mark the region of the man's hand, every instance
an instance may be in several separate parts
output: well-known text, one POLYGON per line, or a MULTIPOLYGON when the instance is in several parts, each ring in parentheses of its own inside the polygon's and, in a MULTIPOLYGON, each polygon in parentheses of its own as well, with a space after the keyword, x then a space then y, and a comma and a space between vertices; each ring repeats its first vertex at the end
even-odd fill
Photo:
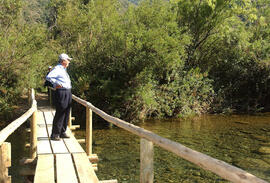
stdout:
POLYGON ((61 88, 63 87, 61 85, 57 85, 56 88, 56 89, 61 88))

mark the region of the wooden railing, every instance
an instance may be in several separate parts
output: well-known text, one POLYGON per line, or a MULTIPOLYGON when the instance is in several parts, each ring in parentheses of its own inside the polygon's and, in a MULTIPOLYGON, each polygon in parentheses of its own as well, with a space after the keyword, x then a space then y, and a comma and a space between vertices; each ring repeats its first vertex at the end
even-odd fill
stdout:
POLYGON ((166 150, 171 152, 184 159, 195 164, 204 169, 212 172, 229 181, 237 183, 265 183, 267 182, 241 169, 228 164, 220 160, 216 159, 204 154, 191 149, 182 145, 181 144, 162 137, 152 132, 139 127, 117 118, 109 115, 94 106, 90 103, 72 94, 72 99, 86 107, 86 151, 88 156, 92 154, 92 111, 107 121, 136 135, 141 137, 140 144, 140 183, 153 183, 154 178, 153 157, 154 151, 153 144, 157 145, 166 150))
POLYGON ((31 104, 31 108, 25 113, 20 117, 12 122, 1 131, 0 132, 0 182, 6 183, 10 183, 11 181, 11 176, 8 175, 8 169, 11 165, 11 145, 9 142, 5 142, 8 137, 18 128, 30 117, 32 116, 31 123, 31 127, 30 144, 31 142, 30 151, 30 156, 33 160, 36 156, 36 138, 37 140, 36 133, 36 119, 37 107, 37 103, 35 99, 35 94, 33 89, 31 89, 29 97, 29 101, 31 104))

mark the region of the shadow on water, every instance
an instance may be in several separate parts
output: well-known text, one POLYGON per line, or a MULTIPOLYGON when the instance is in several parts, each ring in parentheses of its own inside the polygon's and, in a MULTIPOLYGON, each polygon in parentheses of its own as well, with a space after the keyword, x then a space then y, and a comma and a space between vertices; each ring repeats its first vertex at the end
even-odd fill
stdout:
MULTIPOLYGON (((138 125, 163 137, 170 139, 195 150, 206 154, 217 159, 219 159, 255 175, 267 181, 270 181, 270 113, 258 116, 238 115, 229 116, 217 115, 206 115, 190 120, 149 120, 138 125)), ((122 183, 132 183, 139 182, 140 166, 139 148, 140 139, 136 136, 117 127, 109 128, 107 124, 103 129, 94 121, 93 144, 93 152, 99 155, 98 171, 97 174, 101 180, 116 179, 122 183)), ((156 183, 172 182, 176 183, 185 182, 196 182, 200 183, 217 182, 229 182, 216 175, 186 161, 167 151, 155 146, 154 158, 155 178, 156 183)), ((83 138, 85 134, 83 130, 78 130, 75 135, 79 138, 83 138)))

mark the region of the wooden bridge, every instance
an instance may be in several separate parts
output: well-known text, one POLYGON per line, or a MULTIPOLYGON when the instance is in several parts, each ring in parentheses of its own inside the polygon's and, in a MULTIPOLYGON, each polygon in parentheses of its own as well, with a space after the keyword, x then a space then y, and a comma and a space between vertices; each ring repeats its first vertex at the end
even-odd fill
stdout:
POLYGON ((33 88, 30 97, 31 107, 27 112, 4 128, 0 133, 0 183, 6 183, 11 182, 11 178, 8 174, 8 169, 11 165, 11 144, 6 142, 7 137, 11 134, 29 118, 32 116, 31 120, 30 151, 30 157, 24 160, 24 164, 30 163, 34 165, 34 169, 33 173, 34 177, 33 182, 36 183, 116 183, 118 180, 107 180, 103 181, 99 180, 95 173, 96 167, 96 163, 98 159, 96 155, 92 153, 92 111, 107 121, 136 135, 141 137, 140 148, 140 183, 153 183, 154 179, 153 155, 154 151, 153 144, 157 145, 170 152, 220 176, 232 182, 249 183, 265 183, 267 182, 245 171, 221 161, 186 147, 178 143, 162 137, 144 129, 109 115, 94 106, 90 103, 73 95, 72 99, 86 107, 86 149, 84 150, 70 131, 76 127, 71 124, 72 118, 70 114, 69 123, 67 133, 71 138, 58 141, 51 141, 49 137, 51 132, 53 117, 55 112, 52 108, 44 109, 39 109, 36 102, 33 88))

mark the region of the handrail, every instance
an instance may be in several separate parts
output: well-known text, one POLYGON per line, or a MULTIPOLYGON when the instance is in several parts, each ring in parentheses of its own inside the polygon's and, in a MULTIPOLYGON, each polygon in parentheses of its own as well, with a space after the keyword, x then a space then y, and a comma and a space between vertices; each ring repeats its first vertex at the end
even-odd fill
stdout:
POLYGON ((161 147, 166 150, 172 152, 178 156, 187 160, 197 165, 202 168, 210 171, 218 175, 223 178, 232 182, 243 183, 267 183, 267 182, 239 168, 233 166, 223 161, 216 159, 204 154, 184 146, 179 143, 173 141, 160 136, 152 132, 139 127, 117 118, 109 115, 103 111, 97 108, 90 103, 74 95, 72 95, 73 100, 94 111, 98 115, 107 121, 136 135, 146 139, 161 147))
POLYGON ((32 88, 31 96, 32 104, 31 108, 20 117, 18 118, 12 122, 2 130, 0 132, 0 146, 2 145, 9 136, 11 134, 27 120, 37 109, 37 103, 35 99, 35 94, 33 89, 32 88))

